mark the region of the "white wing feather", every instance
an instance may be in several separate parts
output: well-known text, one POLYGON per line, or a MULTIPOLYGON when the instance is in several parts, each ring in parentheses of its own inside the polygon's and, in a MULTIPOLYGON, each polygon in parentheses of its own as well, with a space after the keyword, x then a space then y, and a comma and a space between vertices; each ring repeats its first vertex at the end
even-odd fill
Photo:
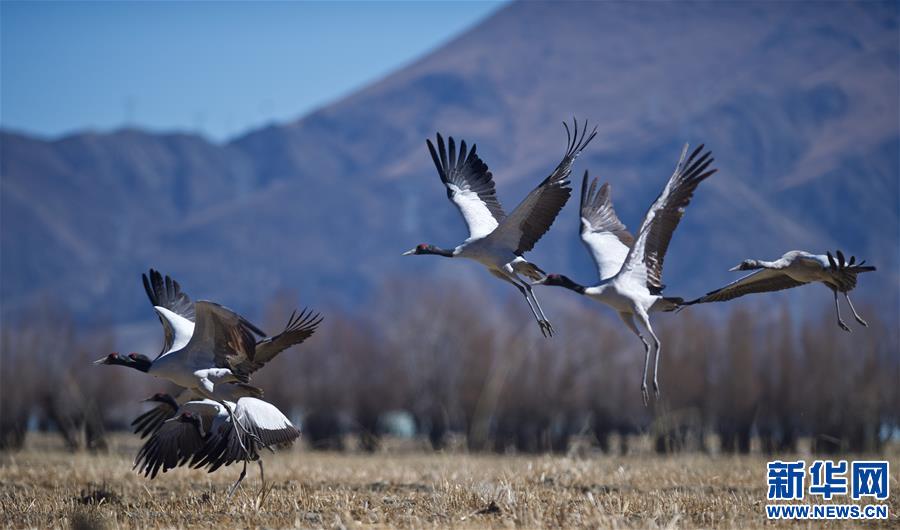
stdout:
MULTIPOLYGON (((589 227, 581 232, 581 238, 595 262, 597 267, 600 280, 606 280, 616 275, 621 268, 630 250, 617 236, 610 232, 592 232, 589 227)), ((586 219, 581 218, 583 226, 590 226, 586 219)))
POLYGON ((172 333, 173 338, 171 347, 159 356, 162 357, 179 350, 183 349, 189 342, 194 333, 195 323, 188 319, 172 311, 160 306, 153 306, 160 317, 166 321, 172 333))
POLYGON ((238 400, 234 413, 237 420, 243 425, 264 431, 275 431, 293 427, 293 425, 281 411, 273 405, 259 399, 247 397, 238 400))
POLYGON ((495 230, 499 224, 484 202, 479 198, 478 194, 470 190, 463 190, 454 184, 446 184, 452 193, 451 200, 459 209, 467 225, 470 235, 469 240, 473 240, 483 238, 495 230))

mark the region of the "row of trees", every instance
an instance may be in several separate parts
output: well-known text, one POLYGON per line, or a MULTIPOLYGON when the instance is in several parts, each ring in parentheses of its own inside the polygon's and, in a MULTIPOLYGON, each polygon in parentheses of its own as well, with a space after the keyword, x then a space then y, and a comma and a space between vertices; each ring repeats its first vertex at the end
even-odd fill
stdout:
MULTIPOLYGON (((645 409, 638 389, 644 353, 640 344, 610 313, 575 302, 552 311, 558 334, 550 340, 541 337, 517 298, 496 305, 479 293, 463 289, 424 291, 399 283, 387 283, 379 302, 358 313, 326 311, 326 321, 314 338, 295 351, 286 352, 253 379, 266 390, 267 398, 302 422, 305 438, 313 447, 341 449, 347 434, 357 434, 362 447, 373 451, 398 410, 412 417, 418 434, 439 450, 453 434, 463 435, 469 450, 567 451, 573 436, 587 436, 604 450, 636 433, 650 434, 658 451, 712 450, 712 438, 721 452, 749 452, 755 439, 764 452, 796 451, 798 439, 809 437, 816 452, 878 451, 886 438, 900 427, 900 339, 896 325, 871 316, 870 328, 848 335, 836 327, 831 312, 796 322, 788 309, 755 313, 752 304, 714 305, 654 319, 664 348, 660 363, 662 398, 645 409)), ((78 334, 67 316, 46 311, 27 326, 3 326, 2 397, 0 404, 0 444, 7 448, 21 444, 27 427, 56 428, 71 447, 102 448, 104 431, 124 427, 136 411, 136 391, 154 392, 159 382, 120 368, 94 368, 89 362, 114 348, 111 333, 78 334)), ((271 333, 283 324, 296 298, 286 294, 275 298, 262 321, 271 333)))

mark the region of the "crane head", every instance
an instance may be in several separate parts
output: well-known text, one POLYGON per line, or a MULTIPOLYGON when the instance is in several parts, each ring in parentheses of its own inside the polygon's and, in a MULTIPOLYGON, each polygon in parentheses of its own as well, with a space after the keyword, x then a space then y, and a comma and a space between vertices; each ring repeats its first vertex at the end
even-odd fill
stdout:
POLYGON ((411 255, 427 254, 431 245, 426 244, 422 243, 411 249, 408 251, 403 253, 404 256, 411 255))
POLYGON ((126 356, 121 355, 117 352, 114 352, 93 362, 94 364, 105 365, 116 365, 125 366, 136 369, 140 371, 147 372, 152 364, 152 361, 147 357, 143 355, 135 353, 132 353, 126 356))
POLYGON ((547 275, 542 279, 533 282, 533 285, 544 285, 559 286, 563 285, 567 278, 561 274, 557 274, 553 273, 547 275))
POLYGON ((188 411, 183 412, 177 417, 178 421, 194 425, 198 430, 201 436, 205 436, 203 427, 203 423, 201 417, 192 413, 188 411))
POLYGON ((424 255, 429 254, 434 255, 438 255, 446 257, 453 257, 453 251, 439 248, 433 245, 422 243, 402 254, 403 256, 414 255, 424 255))
POLYGON ((124 364, 128 364, 128 361, 121 357, 118 352, 113 352, 95 361, 94 360, 94 364, 103 364, 107 365, 124 364))
POLYGON ((753 270, 759 268, 756 260, 749 259, 744 260, 738 265, 728 270, 731 271, 740 271, 753 270))

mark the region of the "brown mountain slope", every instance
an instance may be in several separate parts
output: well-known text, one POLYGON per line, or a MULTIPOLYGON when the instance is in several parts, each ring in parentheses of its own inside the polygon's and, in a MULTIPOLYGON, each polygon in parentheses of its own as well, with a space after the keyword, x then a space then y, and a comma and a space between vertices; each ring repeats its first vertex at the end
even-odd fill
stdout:
MULTIPOLYGON (((513 4, 417 62, 356 93, 295 122, 255 131, 220 146, 189 135, 152 135, 133 131, 80 135, 48 142, 10 133, 2 134, 2 293, 5 311, 52 292, 86 315, 99 310, 123 321, 145 313, 137 276, 150 265, 175 273, 195 293, 252 311, 273 292, 288 285, 312 302, 358 302, 386 275, 450 271, 472 281, 492 281, 473 267, 399 258, 399 253, 422 240, 449 246, 465 238, 463 223, 446 199, 423 144, 437 130, 473 141, 494 173, 501 199, 509 210, 555 165, 565 148, 561 121, 575 115, 599 125, 599 135, 576 166, 578 176, 586 168, 612 182, 617 210, 630 229, 636 229, 645 210, 668 177, 683 142, 705 142, 715 153, 720 173, 700 189, 674 239, 665 267, 670 294, 691 296, 732 278, 725 270, 745 257, 773 257, 787 250, 840 248, 875 262, 881 271, 860 283, 864 292, 897 291, 900 231, 898 17, 897 4, 853 3, 527 3, 513 4)), ((590 263, 576 237, 575 205, 571 202, 532 256, 543 268, 570 271, 585 282, 593 278, 590 263)))

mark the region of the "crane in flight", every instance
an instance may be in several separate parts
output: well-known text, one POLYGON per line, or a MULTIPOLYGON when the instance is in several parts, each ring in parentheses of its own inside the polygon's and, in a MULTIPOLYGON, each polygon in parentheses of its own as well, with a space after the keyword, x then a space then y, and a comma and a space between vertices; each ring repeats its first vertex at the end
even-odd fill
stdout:
POLYGON ((688 155, 688 146, 685 145, 675 169, 659 196, 649 208, 635 238, 618 218, 613 207, 608 183, 599 187, 597 178, 588 186, 588 172, 583 176, 579 226, 581 239, 597 265, 599 283, 585 287, 560 274, 550 274, 535 283, 563 287, 614 308, 625 324, 642 342, 645 352, 644 366, 641 384, 641 393, 645 406, 649 400, 647 382, 651 353, 651 346, 641 329, 648 334, 653 343, 652 350, 655 354, 653 377, 654 396, 659 397, 658 368, 661 344, 651 325, 649 313, 659 311, 673 311, 682 304, 683 298, 663 296, 662 270, 664 258, 671 239, 698 185, 718 170, 708 168, 714 160, 709 151, 702 153, 705 146, 701 145, 688 155))
POLYGON ((842 293, 857 323, 867 327, 867 323, 855 310, 848 293, 856 287, 858 273, 876 271, 875 266, 866 266, 864 260, 857 263, 854 255, 847 261, 842 251, 836 250, 836 258, 829 252, 822 256, 803 251, 795 250, 786 253, 779 259, 772 261, 747 259, 729 270, 734 271, 755 271, 723 287, 710 292, 699 298, 685 303, 684 305, 728 301, 751 293, 772 292, 796 287, 810 283, 818 282, 823 284, 831 290, 833 294, 838 326, 845 331, 852 332, 842 319, 839 306, 838 293, 842 293))
POLYGON ((571 194, 570 175, 575 160, 596 134, 596 127, 588 135, 586 122, 580 132, 576 119, 572 130, 564 123, 567 136, 567 149, 561 161, 550 175, 544 180, 507 216, 497 198, 492 175, 487 166, 476 153, 476 144, 469 151, 463 139, 457 154, 455 139, 450 136, 446 147, 442 135, 437 134, 437 149, 429 138, 427 145, 449 199, 459 210, 468 226, 469 236, 464 242, 452 249, 445 249, 422 243, 402 255, 435 255, 450 258, 463 258, 479 262, 495 277, 514 286, 524 297, 544 337, 552 336, 554 329, 541 308, 530 283, 521 276, 533 280, 543 279, 545 272, 523 257, 548 230, 571 194))

